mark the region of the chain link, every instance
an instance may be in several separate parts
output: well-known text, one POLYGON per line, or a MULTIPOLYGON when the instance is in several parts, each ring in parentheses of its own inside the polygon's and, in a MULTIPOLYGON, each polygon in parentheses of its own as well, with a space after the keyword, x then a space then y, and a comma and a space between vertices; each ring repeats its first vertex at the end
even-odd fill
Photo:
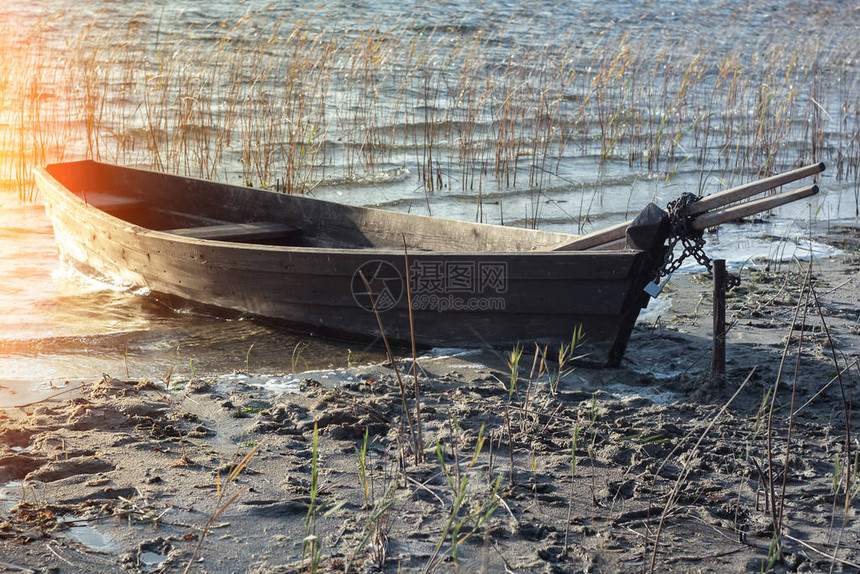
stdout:
MULTIPOLYGON (((667 212, 669 217, 670 231, 665 258, 655 280, 657 284, 661 283, 662 278, 672 274, 680 267, 688 256, 692 256, 696 261, 710 272, 712 268, 711 258, 704 252, 705 240, 702 231, 697 231, 692 228, 691 223, 693 218, 688 214, 689 206, 698 201, 699 197, 691 193, 685 192, 679 198, 667 204, 667 212), (680 256, 675 257, 674 250, 679 241, 683 248, 680 256)), ((727 279, 727 290, 740 285, 740 276, 729 273, 727 279)))

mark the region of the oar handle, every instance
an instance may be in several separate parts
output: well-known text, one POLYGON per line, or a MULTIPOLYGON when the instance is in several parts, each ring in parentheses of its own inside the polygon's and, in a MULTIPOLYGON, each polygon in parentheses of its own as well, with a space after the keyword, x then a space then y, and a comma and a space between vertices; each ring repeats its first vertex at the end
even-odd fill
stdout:
POLYGON ((695 215, 731 204, 797 180, 817 174, 825 170, 825 163, 813 164, 742 185, 704 197, 689 206, 688 210, 689 215, 695 215))
POLYGON ((817 184, 792 191, 782 193, 730 207, 702 214, 692 220, 692 228, 697 231, 734 221, 796 201, 817 194, 819 190, 817 184))
MULTIPOLYGON (((688 213, 693 216, 708 212, 754 196, 794 181, 820 173, 825 170, 825 164, 820 162, 742 185, 704 197, 688 206, 688 213)), ((633 220, 614 225, 565 242, 537 249, 536 251, 566 251, 585 250, 620 240, 625 237, 626 228, 633 220)), ((781 203, 777 203, 771 207, 764 207, 758 211, 765 211, 774 207, 817 193, 817 186, 816 191, 807 195, 799 196, 781 203)), ((782 197, 787 194, 780 194, 763 200, 757 200, 737 207, 749 209, 745 206, 753 205, 760 201, 771 200, 776 197, 782 197)), ((698 229, 715 226, 733 219, 727 220, 716 223, 710 223, 698 229)), ((734 219, 739 219, 757 211, 746 214, 738 215, 734 219)))

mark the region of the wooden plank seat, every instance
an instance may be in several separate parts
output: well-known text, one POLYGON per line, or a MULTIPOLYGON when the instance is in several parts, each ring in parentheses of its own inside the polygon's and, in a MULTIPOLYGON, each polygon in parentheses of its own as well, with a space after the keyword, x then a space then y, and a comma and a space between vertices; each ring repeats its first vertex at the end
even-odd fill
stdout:
POLYGON ((283 224, 274 222, 255 222, 253 223, 227 223, 185 228, 170 229, 165 232, 190 238, 219 241, 248 242, 248 243, 266 241, 288 239, 298 234, 298 230, 283 224))
POLYGON ((107 212, 115 212, 121 210, 133 210, 142 208, 147 204, 144 198, 121 196, 109 193, 96 191, 81 191, 81 197, 85 203, 92 206, 107 212))

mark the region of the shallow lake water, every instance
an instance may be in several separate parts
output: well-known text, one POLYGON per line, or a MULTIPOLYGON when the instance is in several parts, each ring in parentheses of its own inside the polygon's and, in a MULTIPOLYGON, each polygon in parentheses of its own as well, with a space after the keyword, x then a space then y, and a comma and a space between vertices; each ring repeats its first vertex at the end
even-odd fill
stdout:
MULTIPOLYGON (((241 370, 288 375, 294 371, 337 368, 383 358, 378 349, 303 337, 250 322, 170 312, 143 293, 120 289, 85 278, 60 265, 51 228, 37 197, 28 203, 9 193, 0 195, 0 388, 22 399, 35 389, 42 393, 67 381, 90 380, 103 374, 165 380, 194 375, 210 376, 241 370)), ((111 29, 134 20, 158 32, 161 42, 216 42, 230 27, 212 24, 259 19, 264 15, 307 20, 311 31, 325 23, 345 38, 355 38, 372 29, 391 34, 406 25, 414 38, 434 36, 441 46, 462 41, 486 30, 498 30, 498 39, 488 43, 487 66, 499 64, 520 51, 543 45, 551 54, 562 36, 565 42, 615 42, 628 33, 655 34, 680 47, 705 24, 723 26, 727 33, 710 39, 708 57, 718 59, 737 39, 812 25, 820 27, 823 55, 850 25, 837 18, 849 5, 840 1, 812 16, 775 2, 658 2, 644 8, 637 2, 536 2, 525 5, 498 0, 476 4, 460 1, 407 5, 397 2, 358 2, 274 7, 260 2, 138 3, 92 2, 83 7, 79 3, 11 0, 0 17, 0 29, 24 35, 40 29, 50 51, 86 32, 97 38, 114 38, 111 29), (824 34, 827 12, 834 18, 830 35, 824 34)), ((388 101, 384 92, 376 104, 382 115, 393 114, 387 129, 403 134, 390 140, 371 173, 354 176, 343 166, 350 161, 342 125, 327 134, 329 173, 310 193, 321 199, 440 217, 578 233, 629 219, 651 200, 662 206, 685 191, 713 192, 740 181, 728 179, 715 160, 702 165, 695 162, 695 141, 682 141, 688 157, 672 161, 671 170, 651 170, 619 154, 603 157, 593 142, 568 145, 551 170, 542 170, 537 189, 523 175, 520 183, 490 184, 486 170, 476 170, 480 196, 460 179, 472 173, 452 165, 463 147, 454 134, 437 142, 440 187, 430 192, 421 183, 419 155, 408 127, 421 125, 419 100, 406 120, 390 112, 403 102, 388 101)), ((811 201, 780 208, 761 221, 727 226, 708 236, 708 254, 727 259, 734 268, 790 259, 833 255, 834 250, 808 240, 810 229, 856 222, 857 183, 834 177, 834 147, 824 159, 830 166, 821 179, 822 193, 811 201)), ((234 182, 241 177, 239 152, 224 159, 226 167, 213 177, 234 182)), ((0 121, 5 129, 14 114, 0 105, 0 121)), ((336 93, 333 103, 348 104, 355 93, 336 93)), ((5 136, 0 142, 5 154, 15 145, 5 136)), ((492 123, 478 125, 492 139, 492 123)), ((442 97, 435 102, 442 108, 449 103, 442 97)), ((527 153, 516 160, 529 165, 527 153)), ((857 63, 848 61, 845 69, 856 69, 857 63)), ((801 145, 789 138, 786 145, 801 145)))
POLYGON ((121 289, 89 279, 61 264, 49 221, 41 204, 22 204, 13 197, 2 197, 0 205, 0 268, 4 269, 0 292, 0 391, 14 391, 22 398, 35 384, 39 392, 52 392, 51 385, 61 389, 66 381, 92 380, 106 374, 156 380, 196 375, 207 376, 243 370, 285 374, 310 368, 346 367, 348 361, 373 360, 381 356, 376 350, 366 351, 363 345, 351 345, 305 338, 248 321, 224 319, 168 310, 143 293, 121 289))

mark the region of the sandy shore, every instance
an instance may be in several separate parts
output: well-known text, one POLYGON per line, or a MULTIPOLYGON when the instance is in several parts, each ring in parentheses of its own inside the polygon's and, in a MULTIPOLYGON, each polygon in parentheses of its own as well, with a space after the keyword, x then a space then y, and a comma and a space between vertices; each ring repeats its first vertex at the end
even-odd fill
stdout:
MULTIPOLYGON (((276 572, 319 571, 450 571, 456 568, 487 572, 671 571, 856 571, 860 562, 857 462, 859 430, 846 427, 846 416, 857 419, 860 342, 860 284, 856 230, 833 231, 828 240, 847 248, 844 257, 813 262, 810 296, 805 265, 791 264, 744 273, 744 284, 729 297, 728 378, 722 389, 710 384, 710 284, 696 275, 674 281, 670 306, 636 329, 622 368, 603 370, 567 366, 558 378, 557 349, 550 349, 544 369, 529 349, 523 354, 514 390, 505 357, 491 354, 427 357, 420 361, 422 453, 415 453, 396 374, 388 365, 366 366, 306 377, 296 390, 272 391, 241 375, 157 384, 106 377, 55 399, 0 411, 0 520, 0 572, 175 572, 190 566, 192 572, 276 572), (779 553, 773 549, 775 525, 781 533, 779 553)), ((410 360, 398 364, 414 420, 410 360)))

